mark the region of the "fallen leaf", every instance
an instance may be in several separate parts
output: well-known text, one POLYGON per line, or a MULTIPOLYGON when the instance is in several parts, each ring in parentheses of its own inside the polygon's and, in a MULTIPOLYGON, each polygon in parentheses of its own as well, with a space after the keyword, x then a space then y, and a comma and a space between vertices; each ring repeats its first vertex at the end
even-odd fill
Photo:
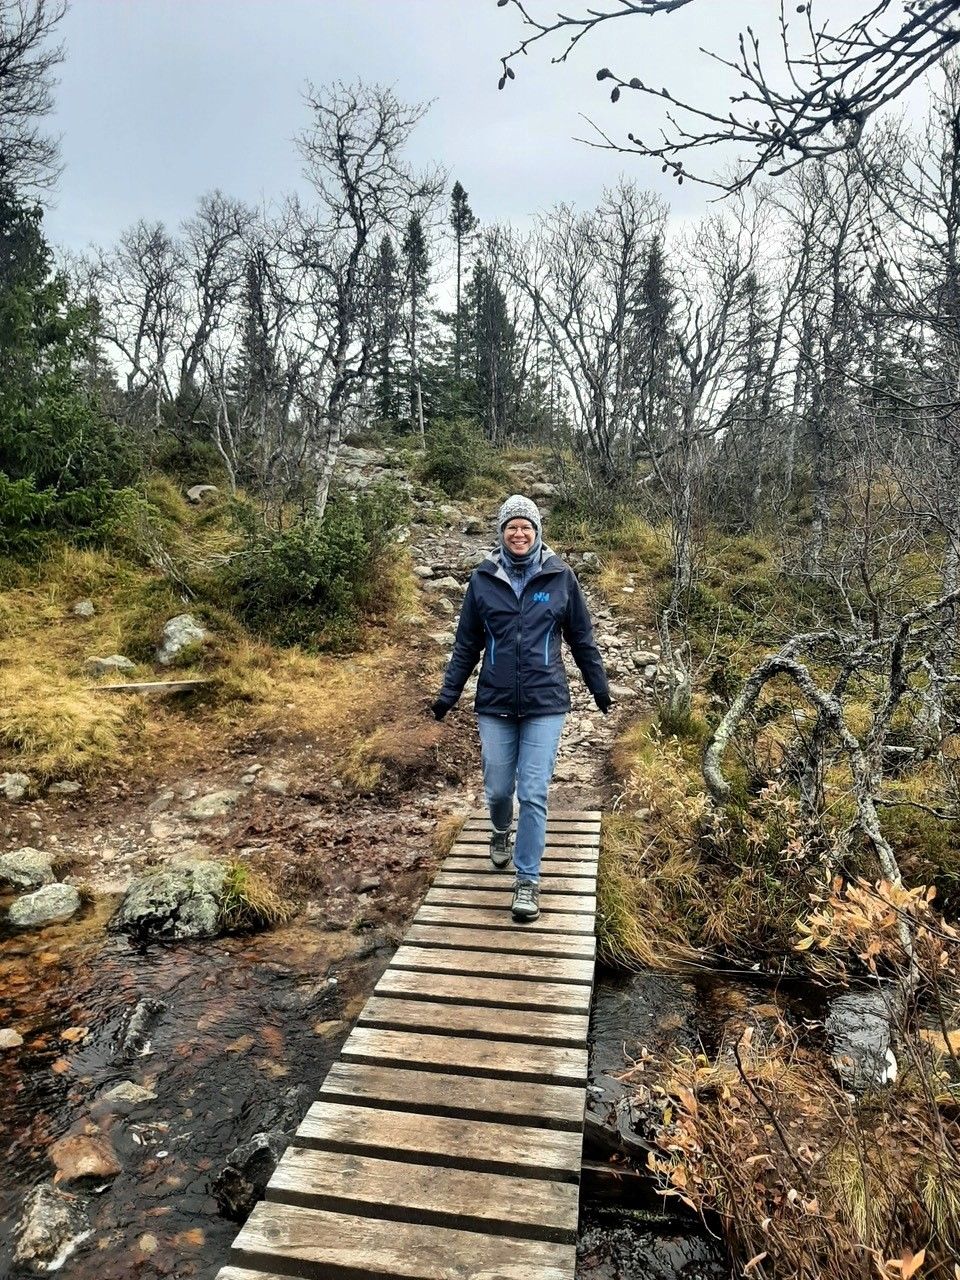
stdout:
POLYGON ((77 1026, 68 1028, 61 1033, 61 1039, 73 1043, 82 1041, 89 1035, 89 1028, 77 1026))
POLYGON ((62 1057, 51 1063, 51 1070, 57 1074, 64 1074, 70 1070, 70 1065, 68 1060, 62 1057))

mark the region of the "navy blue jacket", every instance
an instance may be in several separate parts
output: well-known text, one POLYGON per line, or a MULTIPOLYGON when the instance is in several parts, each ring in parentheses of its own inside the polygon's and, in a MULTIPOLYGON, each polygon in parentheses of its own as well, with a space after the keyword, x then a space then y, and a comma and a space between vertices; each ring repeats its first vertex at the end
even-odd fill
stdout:
POLYGON ((610 701, 608 682, 594 638, 590 616, 576 575, 560 557, 546 550, 540 569, 526 584, 519 599, 497 559, 486 559, 472 574, 463 603, 454 646, 438 701, 452 707, 483 653, 475 703, 476 713, 515 717, 561 713, 570 710, 570 696, 561 655, 561 636, 567 643, 589 689, 600 707, 606 708, 610 701))

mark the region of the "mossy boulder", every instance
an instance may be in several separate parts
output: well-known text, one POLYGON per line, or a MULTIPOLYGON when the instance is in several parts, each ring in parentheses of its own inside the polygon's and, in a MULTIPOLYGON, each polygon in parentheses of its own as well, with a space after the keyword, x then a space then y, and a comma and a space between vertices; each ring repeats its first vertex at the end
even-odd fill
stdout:
POLYGON ((111 922, 110 928, 145 939, 182 940, 213 937, 222 932, 221 914, 227 870, 224 864, 210 860, 193 860, 179 863, 140 877, 132 883, 111 922))

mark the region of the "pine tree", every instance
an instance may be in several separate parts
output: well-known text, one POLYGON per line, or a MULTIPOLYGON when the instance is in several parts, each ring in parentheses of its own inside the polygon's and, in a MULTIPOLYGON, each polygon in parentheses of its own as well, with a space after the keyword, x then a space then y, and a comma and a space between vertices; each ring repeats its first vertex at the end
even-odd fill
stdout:
POLYGON ((506 298, 492 270, 485 263, 479 262, 475 265, 468 292, 474 365, 475 395, 477 414, 486 437, 493 443, 501 443, 513 427, 520 382, 517 370, 517 334, 509 316, 506 298))
POLYGON ((407 223, 402 246, 409 313, 410 409, 411 425, 418 433, 422 444, 425 438, 422 378, 419 348, 421 309, 426 299, 429 288, 429 258, 422 220, 419 214, 412 214, 407 223))
POLYGON ((455 378, 458 383, 462 373, 462 336, 463 320, 462 297, 462 261, 464 245, 476 229, 478 222, 468 203, 467 193, 458 180, 452 188, 451 201, 450 224, 453 230, 456 244, 456 291, 454 373, 455 378))

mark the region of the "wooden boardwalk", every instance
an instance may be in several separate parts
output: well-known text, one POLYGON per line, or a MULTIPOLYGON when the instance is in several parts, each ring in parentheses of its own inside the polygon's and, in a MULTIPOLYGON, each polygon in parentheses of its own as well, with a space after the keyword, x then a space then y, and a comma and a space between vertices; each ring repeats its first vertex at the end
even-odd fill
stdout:
POLYGON ((486 816, 473 814, 443 864, 395 955, 371 996, 266 1190, 233 1244, 229 1263, 216 1280, 277 1280, 281 1277, 413 1280, 573 1280, 587 1063, 586 1042, 594 966, 595 889, 601 815, 593 811, 551 812, 542 872, 541 917, 532 924, 516 925, 508 913, 513 875, 495 870, 488 860, 486 816))

